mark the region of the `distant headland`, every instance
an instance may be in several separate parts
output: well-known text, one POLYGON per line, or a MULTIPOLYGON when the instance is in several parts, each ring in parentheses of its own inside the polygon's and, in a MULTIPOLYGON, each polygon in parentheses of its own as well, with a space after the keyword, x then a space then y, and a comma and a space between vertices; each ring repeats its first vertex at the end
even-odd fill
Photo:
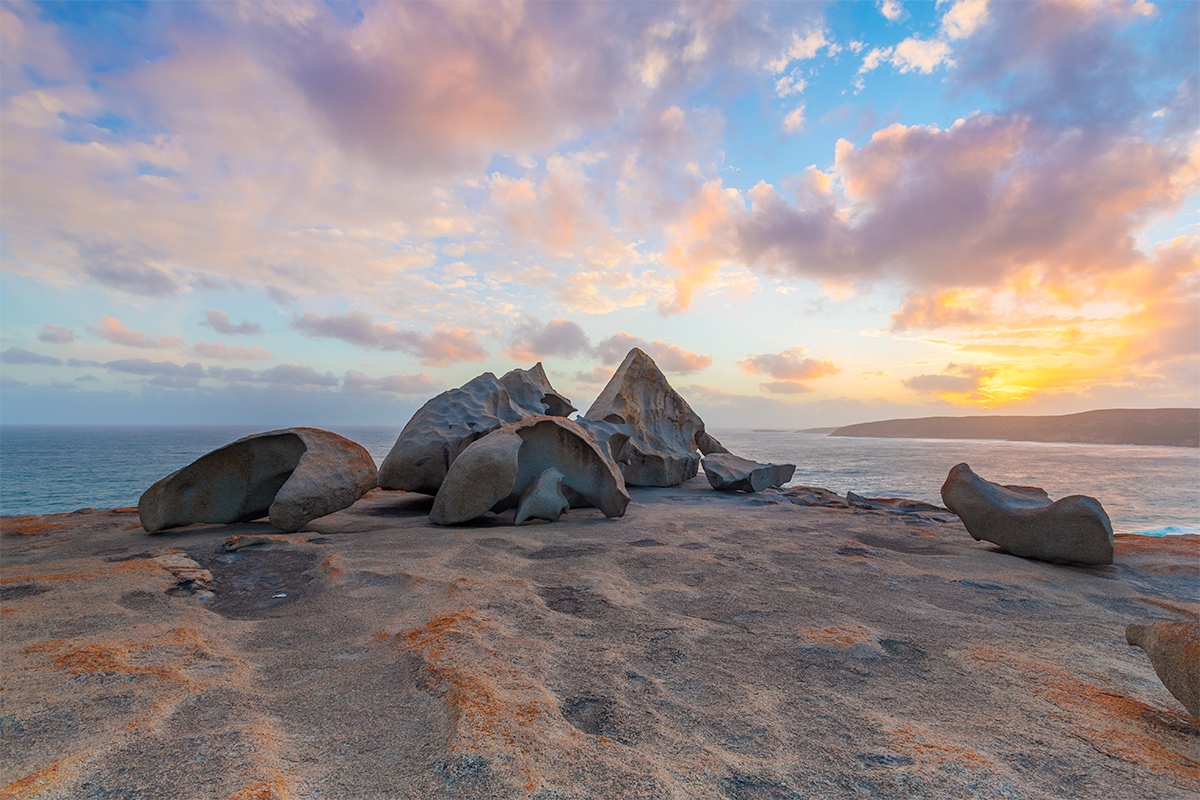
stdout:
MULTIPOLYGON (((887 420, 850 425, 828 431, 831 436, 894 438, 987 439, 1017 441, 1179 446, 1183 447, 1200 447, 1200 408, 1162 408, 1158 409, 1108 409, 1058 416, 991 416, 935 417, 887 420)), ((811 429, 805 432, 825 432, 829 429, 811 429)))

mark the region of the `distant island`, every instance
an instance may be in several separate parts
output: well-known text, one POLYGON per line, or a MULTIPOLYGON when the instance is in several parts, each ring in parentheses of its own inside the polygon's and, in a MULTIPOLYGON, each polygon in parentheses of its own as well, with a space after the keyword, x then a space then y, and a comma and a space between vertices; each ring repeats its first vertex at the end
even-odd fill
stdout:
POLYGON ((986 439, 1017 441, 1147 445, 1200 447, 1200 408, 1165 408, 1160 409, 1107 409, 1060 416, 980 416, 901 419, 855 424, 834 429, 828 435, 835 436, 893 438, 986 439))

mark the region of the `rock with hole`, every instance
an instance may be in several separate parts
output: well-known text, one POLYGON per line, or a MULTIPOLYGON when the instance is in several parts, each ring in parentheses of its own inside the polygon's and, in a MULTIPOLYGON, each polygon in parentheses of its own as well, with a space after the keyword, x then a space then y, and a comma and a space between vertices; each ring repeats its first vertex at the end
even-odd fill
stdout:
POLYGON ((376 466, 365 448, 336 434, 313 428, 291 428, 250 435, 209 453, 152 485, 140 498, 137 511, 143 528, 149 533, 196 523, 236 523, 267 517, 274 526, 289 533, 298 530, 309 521, 350 506, 376 484, 376 466))
POLYGON ((498 379, 490 372, 477 377, 461 387, 437 395, 418 410, 404 428, 380 467, 378 484, 383 488, 436 495, 452 463, 472 443, 505 425, 533 417, 546 415, 565 417, 576 410, 565 397, 553 390, 540 362, 528 370, 514 369, 498 379))
POLYGON ((960 463, 951 469, 940 492, 946 507, 958 516, 974 539, 992 542, 1013 555, 1057 563, 1074 563, 1090 565, 1107 565, 1113 562, 1113 530, 1107 514, 1097 499, 1080 495, 1074 495, 1052 502, 1044 490, 1034 487, 1006 486, 990 482, 975 474, 966 463, 960 463))
POLYGON ((435 499, 429 518, 436 524, 447 525, 470 521, 490 511, 501 512, 519 504, 527 487, 553 468, 562 475, 559 491, 565 496, 567 488, 609 517, 623 516, 630 499, 620 471, 586 432, 573 421, 557 416, 543 416, 504 426, 471 444, 452 464, 435 499))

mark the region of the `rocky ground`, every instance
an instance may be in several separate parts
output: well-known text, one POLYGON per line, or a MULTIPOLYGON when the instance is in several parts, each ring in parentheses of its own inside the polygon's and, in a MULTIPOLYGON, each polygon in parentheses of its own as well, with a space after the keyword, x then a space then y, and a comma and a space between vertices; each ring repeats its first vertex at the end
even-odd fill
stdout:
POLYGON ((1124 643, 1128 622, 1199 618, 1200 537, 1119 537, 1112 567, 1064 567, 1012 557, 969 537, 960 524, 869 510, 796 506, 774 492, 735 496, 713 492, 701 477, 674 489, 634 489, 626 517, 606 520, 597 510, 572 510, 558 522, 511 526, 512 512, 445 529, 428 523, 431 497, 375 490, 351 507, 284 536, 265 523, 198 525, 147 537, 131 510, 3 519, 0 797, 145 798, 728 798, 740 800, 828 797, 1193 797, 1200 788, 1200 728, 1159 682, 1144 652, 1124 643))

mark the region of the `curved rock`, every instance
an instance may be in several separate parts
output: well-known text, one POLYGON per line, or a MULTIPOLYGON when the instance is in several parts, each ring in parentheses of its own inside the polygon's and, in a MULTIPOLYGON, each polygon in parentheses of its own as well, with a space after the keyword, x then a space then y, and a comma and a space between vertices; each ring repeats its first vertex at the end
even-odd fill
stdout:
POLYGON ((473 442, 505 425, 531 417, 546 415, 565 417, 576 410, 565 397, 553 390, 540 362, 528 370, 515 369, 498 379, 491 373, 484 373, 461 387, 443 392, 430 400, 416 412, 401 433, 379 469, 379 485, 383 488, 436 495, 452 463, 473 442))
POLYGON ((1113 562, 1113 533, 1111 523, 1100 502, 1090 496, 1074 495, 1052 502, 1042 488, 1005 486, 987 481, 973 472, 967 464, 961 463, 951 469, 940 492, 946 507, 958 516, 974 539, 993 542, 1013 555, 1051 562, 1105 565, 1113 562))
POLYGON ((451 466, 436 497, 430 516, 431 521, 440 525, 458 524, 480 516, 490 510, 498 512, 516 506, 526 488, 551 468, 563 474, 560 491, 571 490, 610 517, 622 516, 630 499, 619 469, 581 427, 571 420, 554 416, 543 416, 504 426, 468 446, 451 466))
POLYGON ((313 428, 291 428, 248 436, 213 451, 155 483, 139 498, 138 511, 143 528, 149 533, 200 522, 215 523, 243 522, 268 516, 272 524, 289 533, 297 530, 309 521, 347 507, 376 485, 376 466, 365 448, 336 434, 313 428))
POLYGON ((1147 624, 1129 624, 1126 629, 1126 643, 1144 650, 1162 683, 1183 705, 1191 716, 1200 722, 1200 621, 1159 621, 1147 624))
POLYGON ((700 461, 699 448, 708 453, 728 452, 716 439, 706 433, 701 419, 672 387, 650 357, 640 349, 633 348, 584 417, 577 420, 607 451, 613 460, 619 464, 626 483, 635 486, 675 486, 696 476, 700 461))
POLYGON ((703 466, 706 477, 713 488, 720 491, 741 491, 755 493, 772 486, 781 486, 793 477, 796 465, 788 464, 763 464, 725 452, 706 455, 703 459, 703 466))
POLYGON ((562 490, 563 475, 558 469, 551 467, 543 472, 529 484, 522 492, 515 511, 514 524, 518 525, 529 519, 535 518, 551 521, 557 521, 561 515, 570 509, 570 503, 562 490))

